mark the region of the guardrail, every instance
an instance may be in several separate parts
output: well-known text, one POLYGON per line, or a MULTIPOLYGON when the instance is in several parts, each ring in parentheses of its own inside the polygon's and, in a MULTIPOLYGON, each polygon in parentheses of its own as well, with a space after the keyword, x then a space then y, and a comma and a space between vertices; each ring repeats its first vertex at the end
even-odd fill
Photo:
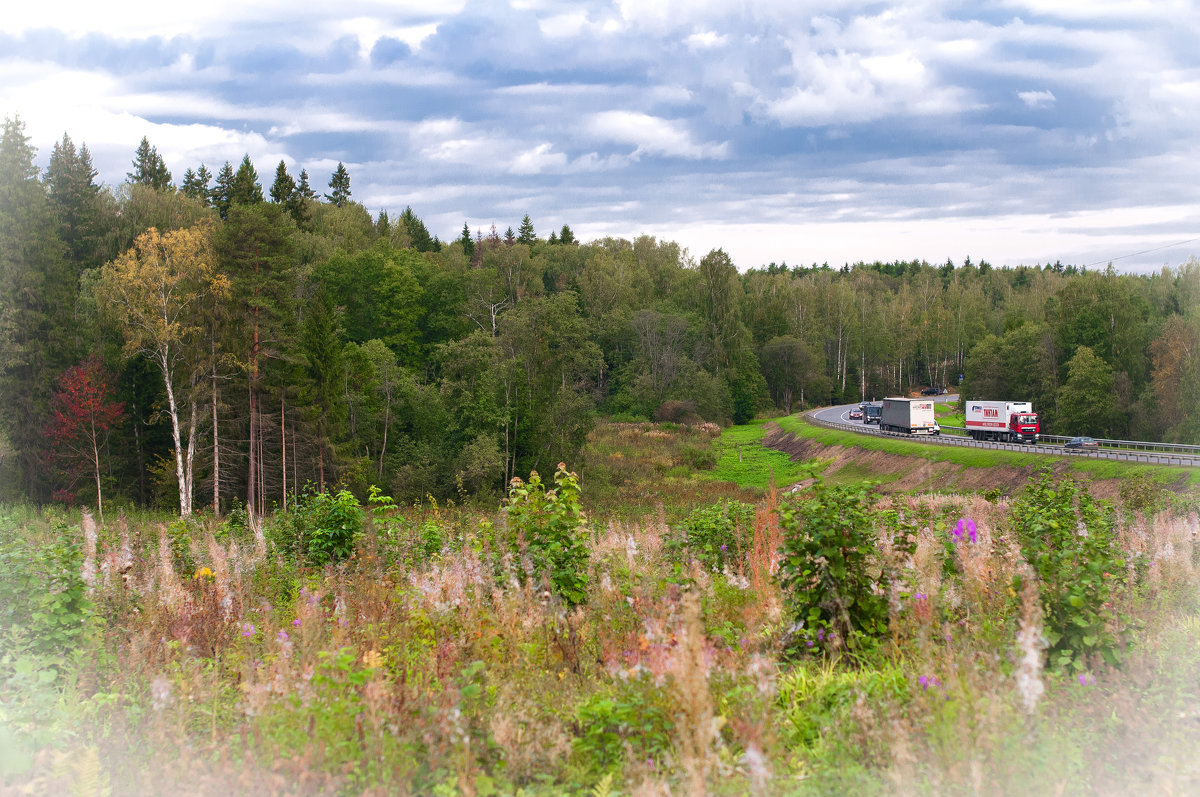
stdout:
POLYGON ((914 436, 903 433, 889 432, 859 424, 851 424, 838 421, 827 421, 816 417, 813 410, 804 414, 810 423, 826 428, 873 435, 883 435, 931 444, 979 448, 1058 456, 1094 458, 1148 464, 1200 467, 1200 446, 1177 446, 1169 444, 1139 443, 1146 446, 1156 445, 1176 450, 1157 451, 1128 448, 1123 449, 1108 445, 1116 443, 1138 444, 1134 441, 1122 441, 1096 440, 1101 447, 1097 450, 1068 449, 1051 446, 1071 438, 1058 436, 1042 436, 1040 444, 1007 443, 988 441, 976 441, 965 435, 965 428, 941 426, 942 431, 962 432, 964 434, 920 435, 914 436))
MULTIPOLYGON (((1200 445, 1173 444, 1142 441, 1135 441, 1094 438, 1100 447, 1115 449, 1172 453, 1177 453, 1192 456, 1200 456, 1200 445)), ((1070 436, 1049 435, 1043 434, 1039 436, 1039 442, 1045 444, 1063 444, 1074 438, 1070 436)), ((966 427, 944 426, 940 427, 944 431, 952 431, 957 434, 967 435, 966 427)))

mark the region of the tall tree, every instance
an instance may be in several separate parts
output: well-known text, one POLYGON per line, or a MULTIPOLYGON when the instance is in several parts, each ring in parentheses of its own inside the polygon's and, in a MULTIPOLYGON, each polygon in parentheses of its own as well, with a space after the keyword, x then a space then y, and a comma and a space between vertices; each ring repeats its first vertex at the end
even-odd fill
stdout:
POLYGON ((206 204, 210 203, 211 195, 210 184, 212 180, 212 175, 204 164, 201 164, 198 170, 194 171, 189 168, 185 173, 181 188, 184 194, 190 198, 202 201, 206 204))
POLYGON ((230 184, 229 199, 231 205, 245 205, 262 203, 264 199, 257 173, 247 153, 235 173, 230 184))
POLYGON ((325 195, 326 200, 338 207, 342 207, 351 198, 350 177, 346 168, 340 160, 329 181, 330 193, 325 195))
POLYGON ((525 214, 520 225, 517 236, 517 242, 530 246, 534 244, 537 239, 533 223, 529 215, 525 214))
POLYGON ((50 207, 58 219, 58 235, 67 248, 67 256, 74 268, 76 279, 84 269, 99 266, 102 257, 105 229, 103 218, 104 210, 101 201, 101 187, 95 183, 96 171, 86 144, 77 150, 69 136, 64 134, 62 140, 54 145, 45 179, 50 207))
POLYGON ((225 219, 233 200, 234 188, 234 171, 230 162, 226 161, 217 174, 214 186, 211 192, 211 204, 218 212, 221 219, 225 219))
POLYGON ((168 190, 171 186, 172 177, 163 159, 155 147, 151 146, 147 137, 143 137, 132 161, 133 170, 126 175, 130 183, 146 185, 156 190, 168 190))
POLYGON ((230 288, 227 279, 216 271, 211 239, 212 225, 204 224, 163 234, 152 228, 138 238, 133 247, 102 268, 99 294, 115 321, 121 325, 127 356, 141 355, 155 363, 163 380, 172 435, 181 518, 192 514, 193 470, 198 419, 199 383, 202 378, 203 326, 199 315, 208 296, 224 296, 230 288), (187 404, 186 419, 180 402, 187 404))
POLYGON ((281 361, 288 356, 287 349, 294 345, 291 300, 293 295, 294 229, 290 218, 278 204, 234 204, 225 223, 216 235, 215 251, 222 272, 230 282, 233 299, 234 326, 239 331, 238 340, 230 342, 237 359, 245 367, 248 378, 249 411, 249 437, 247 502, 253 512, 260 514, 266 509, 265 498, 257 489, 263 482, 262 463, 259 458, 263 391, 263 359, 281 361))
POLYGON ((277 166, 273 183, 269 193, 271 201, 277 204, 288 206, 292 202, 296 192, 296 182, 288 172, 285 161, 281 160, 277 166))
POLYGON ((45 186, 39 181, 34 155, 20 118, 6 118, 0 140, 0 396, 0 421, 16 454, 15 473, 7 474, 6 484, 20 484, 25 496, 40 500, 47 497, 40 454, 44 442, 40 434, 48 413, 54 377, 77 360, 73 319, 77 284, 56 231, 61 227, 48 201, 45 186))
POLYGON ((52 457, 65 474, 73 475, 81 465, 90 468, 96 491, 98 517, 103 524, 103 503, 101 454, 106 445, 108 434, 121 420, 124 411, 123 402, 113 401, 110 379, 98 357, 93 356, 64 372, 59 379, 59 391, 52 397, 52 417, 44 432, 50 443, 52 457))

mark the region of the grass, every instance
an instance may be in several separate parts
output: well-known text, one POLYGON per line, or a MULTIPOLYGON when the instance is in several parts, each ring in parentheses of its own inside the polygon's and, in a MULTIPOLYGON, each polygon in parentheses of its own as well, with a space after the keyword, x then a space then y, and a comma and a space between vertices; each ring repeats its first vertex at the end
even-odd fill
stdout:
MULTIPOLYGON (((876 647, 849 653, 801 624, 776 578, 781 541, 810 533, 787 520, 786 503, 804 501, 765 488, 804 479, 814 466, 761 447, 764 422, 720 431, 651 424, 604 424, 590 437, 582 484, 587 505, 585 599, 571 608, 546 591, 528 547, 543 532, 514 523, 562 522, 550 516, 517 520, 493 508, 417 506, 371 513, 350 560, 317 568, 296 551, 297 517, 267 517, 262 539, 246 528, 219 531, 211 518, 185 524, 150 513, 88 533, 77 511, 0 506, 0 793, 225 794, 231 793, 497 795, 681 794, 742 795, 897 794, 936 795, 1200 793, 1200 687, 1193 669, 1200 642, 1200 553, 1194 503, 1160 508, 1152 491, 1130 492, 1144 507, 1118 502, 1111 516, 1130 566, 1113 594, 1113 627, 1130 631, 1131 646, 1118 667, 1091 662, 1081 674, 1037 667, 1025 674, 1046 691, 1029 706, 1016 675, 1032 655, 1017 642, 1021 623, 1036 623, 1039 585, 1013 591, 1014 577, 1027 572, 1011 506, 972 495, 879 496, 868 573, 898 573, 885 608, 887 632, 876 647), (677 519, 728 498, 752 502, 754 521, 684 528, 677 519), (978 544, 950 537, 960 517, 978 525, 978 544), (83 573, 92 573, 86 604, 55 597, 82 594, 83 573), (703 539, 720 566, 701 566, 703 539)), ((808 429, 831 440, 878 442, 902 452, 920 445, 808 429)), ((835 475, 845 485, 874 475, 852 463, 835 475)))
POLYGON ((864 435, 852 432, 827 429, 809 424, 800 413, 776 421, 784 430, 829 446, 851 447, 901 456, 917 457, 934 462, 946 462, 972 468, 987 468, 999 465, 1007 465, 1018 468, 1038 467, 1052 460, 1070 463, 1071 470, 1095 479, 1116 479, 1141 476, 1159 484, 1186 484, 1193 488, 1200 487, 1200 468, 1183 468, 1122 462, 1061 455, 1024 453, 1005 450, 936 445, 884 436, 864 435))
POLYGON ((718 455, 715 467, 705 475, 712 480, 730 482, 746 487, 765 490, 772 484, 787 485, 813 476, 814 463, 796 463, 785 453, 764 447, 760 442, 765 432, 767 421, 757 420, 745 425, 730 427, 723 432, 717 445, 718 455))

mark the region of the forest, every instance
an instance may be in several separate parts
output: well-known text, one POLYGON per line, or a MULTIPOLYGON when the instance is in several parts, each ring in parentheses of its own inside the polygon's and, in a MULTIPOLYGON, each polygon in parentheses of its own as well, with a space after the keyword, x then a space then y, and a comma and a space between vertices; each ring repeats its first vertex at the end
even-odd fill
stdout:
MULTIPOLYGON (((529 216, 439 238, 409 206, 394 215, 354 202, 349 170, 340 163, 327 182, 281 162, 263 178, 247 154, 237 166, 193 164, 177 183, 156 148, 143 138, 120 184, 100 183, 87 148, 64 133, 42 171, 19 118, 6 118, 0 147, 0 499, 106 506, 145 506, 191 512, 286 508, 309 488, 344 487, 362 499, 374 489, 398 500, 499 495, 512 477, 576 462, 595 420, 741 423, 754 417, 947 385, 967 398, 1031 400, 1047 433, 1200 443, 1200 261, 1139 275, 1061 265, 995 267, 985 260, 745 266, 718 249, 699 256, 670 241, 648 237, 578 241, 568 225, 542 236, 529 216)), ((787 258, 803 263, 803 241, 787 258)))

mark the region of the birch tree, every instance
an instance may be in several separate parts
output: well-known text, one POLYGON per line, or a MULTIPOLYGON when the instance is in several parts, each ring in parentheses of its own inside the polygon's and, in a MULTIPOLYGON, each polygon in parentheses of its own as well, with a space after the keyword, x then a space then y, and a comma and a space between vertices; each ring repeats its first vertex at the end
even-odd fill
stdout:
POLYGON ((207 297, 225 297, 230 285, 224 275, 217 273, 212 245, 212 224, 202 224, 161 234, 153 227, 137 238, 133 247, 102 268, 99 290, 100 300, 123 330, 125 356, 144 356, 156 365, 163 379, 171 428, 181 517, 189 517, 192 511, 193 465, 197 438, 199 387, 206 363, 202 362, 205 341, 202 315, 207 297))

